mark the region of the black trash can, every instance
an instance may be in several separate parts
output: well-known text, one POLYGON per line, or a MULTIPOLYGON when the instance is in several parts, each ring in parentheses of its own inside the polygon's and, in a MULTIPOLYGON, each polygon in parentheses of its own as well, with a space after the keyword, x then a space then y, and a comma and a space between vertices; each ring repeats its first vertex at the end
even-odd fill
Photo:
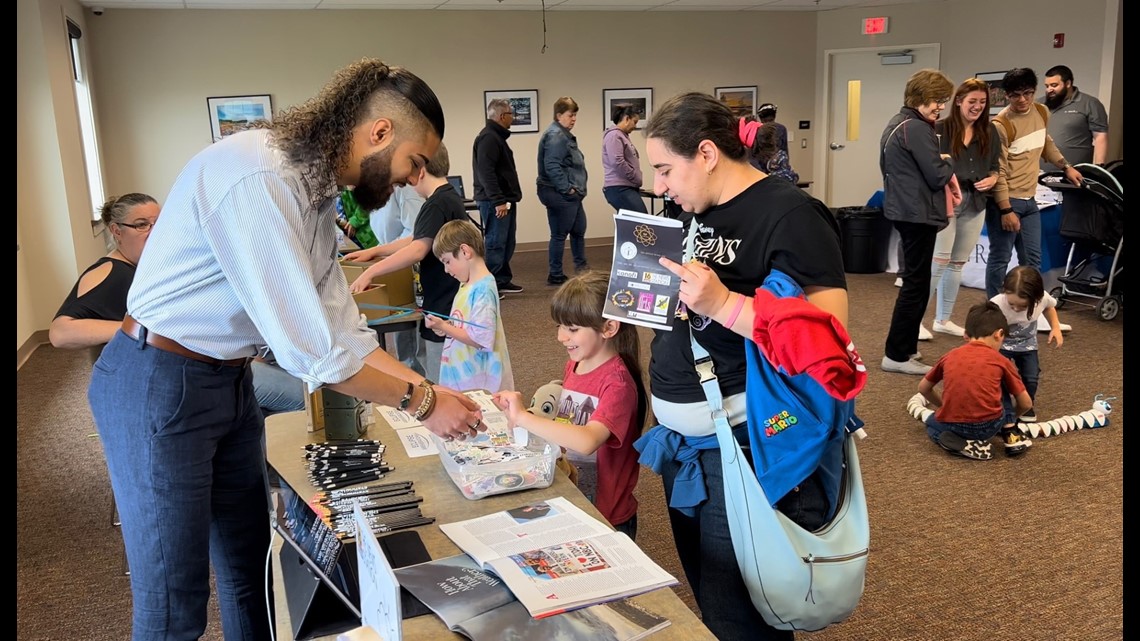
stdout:
POLYGON ((889 264, 888 250, 892 224, 884 215, 881 208, 867 207, 844 207, 836 210, 836 216, 840 227, 844 268, 847 273, 871 274, 885 272, 889 264))

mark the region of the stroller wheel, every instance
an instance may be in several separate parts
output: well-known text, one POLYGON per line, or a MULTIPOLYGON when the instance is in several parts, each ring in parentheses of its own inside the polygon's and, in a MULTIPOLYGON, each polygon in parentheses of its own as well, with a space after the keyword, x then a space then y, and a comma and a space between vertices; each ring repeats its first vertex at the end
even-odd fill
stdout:
POLYGON ((1056 300, 1055 308, 1060 311, 1064 306, 1065 302, 1064 293, 1064 287, 1058 286, 1049 291, 1050 295, 1056 300))
POLYGON ((1100 319, 1104 321, 1110 321, 1116 318, 1119 312, 1121 306, 1121 302, 1119 298, 1115 296, 1110 296, 1103 299, 1097 304, 1096 311, 1100 319))

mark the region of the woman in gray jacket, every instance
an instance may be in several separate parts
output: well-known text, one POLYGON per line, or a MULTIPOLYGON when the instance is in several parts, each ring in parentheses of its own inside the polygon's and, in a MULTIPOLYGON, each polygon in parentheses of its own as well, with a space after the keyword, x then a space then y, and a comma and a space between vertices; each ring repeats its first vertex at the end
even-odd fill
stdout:
POLYGON ((894 308, 881 366, 884 371, 918 375, 924 375, 931 368, 916 359, 919 328, 930 298, 931 268, 937 233, 948 224, 946 186, 954 176, 954 166, 948 154, 941 154, 934 124, 954 93, 954 84, 938 70, 923 69, 910 76, 904 91, 904 107, 888 123, 882 134, 880 164, 884 186, 884 213, 898 231, 904 258, 901 276, 902 282, 894 308))
POLYGON ((586 195, 587 172, 583 156, 571 131, 576 123, 579 106, 571 97, 561 97, 554 104, 554 120, 543 133, 538 149, 538 198, 547 209, 550 232, 547 284, 560 285, 567 280, 562 267, 565 238, 570 235, 571 250, 576 269, 580 272, 588 269, 584 238, 587 221, 582 202, 586 195))

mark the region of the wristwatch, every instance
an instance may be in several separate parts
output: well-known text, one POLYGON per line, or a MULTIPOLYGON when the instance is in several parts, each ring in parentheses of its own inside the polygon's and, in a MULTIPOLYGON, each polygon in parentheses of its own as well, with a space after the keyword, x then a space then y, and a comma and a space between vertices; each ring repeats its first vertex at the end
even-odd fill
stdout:
POLYGON ((1006 208, 1002 208, 998 211, 1003 215, 1014 213, 1014 209, 1011 207, 1004 207, 1006 208))

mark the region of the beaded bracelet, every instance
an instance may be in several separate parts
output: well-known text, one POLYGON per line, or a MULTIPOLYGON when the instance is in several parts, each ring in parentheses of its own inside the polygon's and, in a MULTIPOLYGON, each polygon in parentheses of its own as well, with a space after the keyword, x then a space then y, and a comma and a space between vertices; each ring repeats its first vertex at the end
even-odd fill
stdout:
POLYGON ((431 385, 420 384, 424 390, 425 394, 423 399, 413 415, 416 420, 421 420, 427 417, 434 409, 436 401, 436 393, 431 385))

